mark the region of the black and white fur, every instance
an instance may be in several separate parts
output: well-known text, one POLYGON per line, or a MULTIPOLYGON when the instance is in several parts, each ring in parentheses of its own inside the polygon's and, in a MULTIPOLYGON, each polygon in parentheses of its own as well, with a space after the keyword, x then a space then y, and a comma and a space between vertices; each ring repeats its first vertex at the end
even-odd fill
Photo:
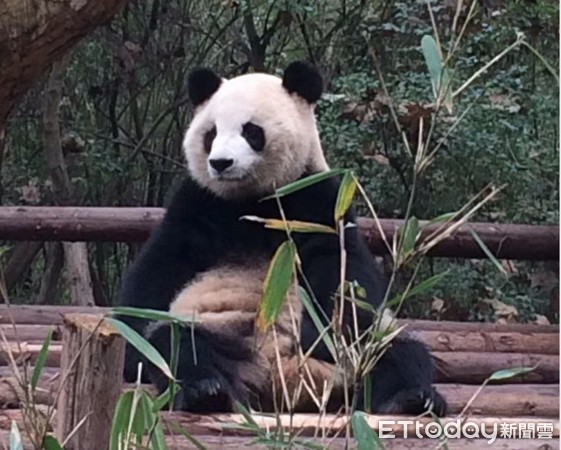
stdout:
MULTIPOLYGON (((124 278, 121 299, 122 305, 171 311, 179 314, 196 316, 198 322, 194 329, 183 328, 177 376, 182 387, 174 406, 180 409, 203 412, 232 410, 236 401, 266 410, 284 397, 276 392, 282 384, 290 390, 298 384, 297 377, 308 376, 307 386, 318 388, 320 397, 328 387, 332 394, 330 405, 334 408, 340 407, 342 392, 341 375, 325 345, 320 342, 305 362, 300 356, 313 346, 318 337, 317 328, 302 306, 294 289, 290 292, 273 330, 263 336, 256 332, 255 321, 268 264, 279 245, 286 240, 286 232, 266 229, 262 224, 240 219, 245 216, 281 219, 277 200, 261 200, 277 187, 328 169, 321 147, 313 109, 322 92, 322 79, 314 69, 300 61, 290 64, 282 78, 264 74, 248 74, 224 81, 208 69, 195 70, 189 78, 189 93, 195 107, 195 114, 183 142, 190 173, 171 200, 162 224, 157 228, 124 278)), ((430 407, 439 415, 445 414, 446 403, 433 387, 433 367, 429 353, 420 342, 401 336, 396 338, 372 372, 372 407, 375 412, 420 414, 430 407)), ((334 302, 333 297, 340 284, 340 242, 337 235, 320 233, 293 233, 306 282, 301 285, 311 289, 326 317, 332 316, 334 302)), ((317 223, 334 227, 333 213, 338 191, 338 180, 330 179, 281 198, 283 212, 286 219, 317 223)), ((355 226, 345 230, 346 278, 365 288, 367 303, 379 307, 387 285, 355 226)), ((169 360, 170 354, 170 328, 164 324, 149 325, 138 319, 122 318, 148 336, 151 343, 169 360)), ((299 410, 317 409, 317 400, 303 388, 292 408, 299 410)), ((128 347, 125 377, 130 380, 135 379, 139 355, 128 347)), ((148 365, 149 379, 164 391, 168 380, 155 368, 148 365)), ((373 321, 371 314, 358 307, 358 327, 364 331, 373 321)), ((345 330, 355 323, 350 308, 345 308, 345 330)), ((345 222, 355 222, 352 208, 345 217, 345 222)))

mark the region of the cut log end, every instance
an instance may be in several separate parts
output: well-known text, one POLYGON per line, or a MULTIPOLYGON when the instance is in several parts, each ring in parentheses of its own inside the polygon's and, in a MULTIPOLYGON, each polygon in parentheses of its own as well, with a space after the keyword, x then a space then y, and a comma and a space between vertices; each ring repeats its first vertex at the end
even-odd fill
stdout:
POLYGON ((64 316, 64 322, 65 326, 83 330, 84 332, 95 333, 98 338, 114 338, 120 334, 111 324, 104 320, 104 316, 99 314, 83 314, 76 313, 72 314, 68 314, 64 316))

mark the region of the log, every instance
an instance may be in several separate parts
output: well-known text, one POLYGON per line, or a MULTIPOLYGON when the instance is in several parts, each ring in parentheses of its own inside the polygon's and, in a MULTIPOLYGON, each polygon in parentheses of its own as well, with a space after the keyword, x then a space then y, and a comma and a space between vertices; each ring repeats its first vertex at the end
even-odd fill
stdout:
MULTIPOLYGON (((134 242, 145 241, 150 233, 163 217, 164 210, 160 208, 98 207, 1 207, 0 211, 0 240, 44 240, 134 242)), ((471 231, 475 231, 494 255, 501 259, 540 260, 559 260, 559 228, 555 226, 543 226, 508 224, 472 223, 463 226, 429 252, 430 256, 474 258, 488 258, 473 237, 471 231)), ((366 238, 372 251, 377 254, 384 254, 388 251, 374 219, 359 218, 357 224, 360 231, 366 238)), ((387 240, 391 242, 398 228, 403 224, 402 220, 386 219, 380 221, 380 225, 387 240)), ((422 222, 421 240, 436 230, 442 224, 427 224, 422 222)))
MULTIPOLYGON (((544 226, 509 224, 475 223, 468 223, 460 228, 448 238, 444 240, 428 252, 428 256, 474 258, 488 258, 473 237, 471 231, 475 231, 495 257, 499 259, 530 260, 538 260, 542 261, 559 259, 559 226, 544 226), (551 245, 556 248, 547 248, 551 245)), ((384 245, 375 220, 366 218, 359 218, 357 224, 359 229, 368 242, 373 252, 378 253, 387 249, 384 245)), ((426 221, 420 221, 421 234, 418 242, 422 242, 426 237, 442 226, 442 224, 426 225, 426 221)), ((386 220, 382 227, 386 236, 392 236, 398 228, 402 225, 402 221, 392 220, 386 220)))
POLYGON ((559 355, 559 335, 554 333, 502 332, 470 331, 457 331, 453 332, 424 330, 420 329, 411 333, 412 336, 425 343, 431 351, 446 352, 486 352, 538 354, 559 355))
MULTIPOLYGON (((559 325, 555 324, 546 325, 513 323, 511 324, 502 324, 483 322, 436 321, 432 320, 403 319, 399 319, 397 323, 407 325, 407 331, 424 330, 431 331, 454 332, 461 332, 470 331, 479 332, 508 332, 531 333, 559 333, 559 325)), ((0 317, 2 314, 2 305, 0 305, 0 317)))
MULTIPOLYGON (((253 419, 260 429, 273 431, 280 428, 297 430, 298 436, 335 436, 345 429, 347 417, 331 415, 319 416, 314 414, 270 415, 251 414, 253 419)), ((164 420, 171 420, 178 423, 193 435, 213 434, 220 430, 225 433, 232 431, 231 424, 242 424, 247 421, 242 414, 223 414, 199 415, 182 412, 163 412, 164 420)), ((498 429, 500 424, 512 424, 517 425, 522 422, 535 425, 545 423, 552 425, 554 438, 559 436, 559 419, 530 417, 519 418, 511 417, 469 417, 468 421, 479 427, 483 425, 489 430, 496 425, 498 429)), ((388 425, 388 422, 394 422, 415 419, 404 416, 364 415, 365 420, 372 429, 379 430, 381 421, 384 426, 390 426, 395 436, 404 436, 406 430, 408 436, 416 436, 416 429, 414 424, 403 424, 388 425)), ((439 422, 444 426, 449 423, 457 422, 457 418, 440 418, 439 422)), ((416 419, 425 425, 435 422, 432 418, 424 417, 416 419)), ((235 434, 244 435, 243 431, 235 429, 235 434)), ((422 428, 421 435, 426 436, 422 428)))
MULTIPOLYGON (((431 352, 435 362, 435 379, 437 383, 481 384, 493 373, 499 370, 521 367, 531 367, 538 366, 532 372, 504 380, 503 383, 559 383, 559 356, 553 355, 541 355, 514 353, 470 352, 448 352, 431 352)), ((33 363, 36 359, 42 344, 19 344, 13 342, 8 344, 16 361, 26 361, 33 363)), ((61 344, 53 343, 47 352, 46 367, 58 367, 61 359, 62 348, 61 344)), ((0 347, 0 365, 8 365, 7 351, 4 343, 0 347)))
MULTIPOLYGON (((496 439, 491 448, 485 439, 454 439, 449 448, 456 450, 495 450, 559 450, 559 439, 545 441, 542 439, 496 439)), ((254 437, 233 436, 225 435, 208 434, 196 436, 206 450, 265 450, 269 447, 256 443, 254 437)), ((385 450, 405 450, 409 449, 420 450, 435 450, 439 444, 433 440, 423 439, 410 439, 396 438, 394 439, 387 439, 383 442, 385 450)), ((182 437, 166 435, 166 444, 170 450, 199 450, 196 446, 182 437)), ((323 443, 330 450, 342 450, 347 449, 345 438, 336 438, 334 439, 326 439, 323 443)), ((23 450, 36 450, 24 433, 22 436, 23 450)), ((0 442, 9 443, 9 432, 6 428, 0 431, 0 442)), ((323 444, 320 438, 311 441, 316 444, 323 444)), ((349 448, 355 448, 353 439, 349 448)))
POLYGON ((18 324, 49 325, 62 325, 65 314, 79 313, 90 314, 101 314, 109 312, 110 308, 99 308, 94 306, 88 307, 81 306, 55 305, 10 305, 2 304, 0 307, 0 324, 10 324, 14 323, 18 324))
MULTIPOLYGON (((546 441, 537 439, 511 440, 505 439, 496 439, 491 448, 485 439, 454 439, 448 448, 456 450, 508 450, 559 450, 559 440, 550 440, 546 441)), ((197 437, 207 450, 236 450, 240 449, 249 450, 264 450, 269 447, 263 445, 255 444, 255 438, 231 436, 218 436, 206 435, 197 437)), ((384 450, 434 450, 438 448, 438 443, 432 440, 394 438, 383 440, 384 450)), ((166 442, 170 450, 194 450, 198 448, 183 439, 168 437, 166 442)), ((343 450, 357 448, 353 439, 349 448, 346 445, 345 439, 340 438, 326 439, 324 443, 329 450, 343 450)), ((321 444, 321 440, 317 439, 310 442, 321 444)))
POLYGON ((99 316, 90 315, 70 314, 65 317, 65 326, 63 330, 63 352, 61 360, 62 388, 57 404, 57 422, 56 435, 60 443, 66 441, 65 450, 98 450, 109 446, 111 425, 116 404, 122 389, 123 379, 125 342, 116 330, 99 316))
MULTIPOLYGON (((509 332, 465 331, 457 331, 453 332, 416 329, 411 332, 412 336, 426 344, 430 350, 442 352, 451 351, 460 352, 464 351, 473 352, 500 352, 546 354, 559 355, 559 336, 554 333, 509 332)), ((10 324, 0 324, 0 335, 4 335, 8 341, 14 341, 25 342, 29 344, 41 344, 47 336, 49 330, 54 330, 52 341, 59 341, 61 337, 60 326, 21 324, 14 326, 10 324)))
POLYGON ((437 383, 481 384, 496 371, 513 368, 526 367, 536 367, 532 372, 495 382, 500 384, 509 383, 559 383, 559 355, 541 355, 514 353, 468 352, 431 352, 435 363, 435 379, 437 383))
MULTIPOLYGON (((511 384, 509 385, 486 385, 476 397, 466 413, 466 415, 528 417, 532 416, 551 417, 559 418, 559 385, 521 384, 511 384)), ((449 405, 449 415, 457 415, 462 411, 480 387, 475 385, 453 384, 437 384, 436 387, 446 399, 449 405)))
MULTIPOLYGON (((17 324, 50 325, 62 325, 64 315, 69 313, 102 314, 109 312, 110 308, 57 305, 10 305, 0 304, 0 324, 9 324, 13 322, 17 324)), ((505 333, 509 332, 528 333, 559 333, 559 326, 555 324, 549 325, 525 324, 501 324, 477 322, 436 321, 425 320, 399 319, 397 323, 407 325, 407 331, 415 331, 420 330, 450 332, 464 332, 468 331, 479 332, 494 332, 505 333)))
POLYGON ((60 325, 45 325, 23 324, 11 325, 13 324, 0 324, 0 335, 5 337, 7 341, 24 342, 31 344, 40 344, 45 340, 50 330, 52 330, 52 341, 60 341, 62 338, 62 334, 60 325))
MULTIPOLYGON (((338 436, 345 425, 347 418, 343 416, 327 415, 320 417, 314 414, 295 414, 291 416, 287 414, 276 415, 268 415, 252 414, 252 417, 261 430, 278 430, 280 426, 285 430, 292 429, 298 436, 303 437, 333 436, 338 436)), ((252 431, 247 432, 233 427, 230 425, 246 423, 242 414, 216 414, 202 415, 174 411, 161 413, 165 422, 172 422, 179 425, 190 434, 197 436, 231 437, 252 436, 252 431)), ((541 439, 542 444, 554 444, 559 438, 560 427, 559 420, 546 417, 490 417, 463 417, 463 420, 468 421, 480 427, 484 425, 488 433, 496 424, 498 432, 501 424, 511 424, 516 427, 520 424, 549 424, 553 429, 552 435, 554 439, 541 439)), ((365 419, 372 429, 379 430, 381 421, 384 427, 388 426, 388 422, 395 422, 407 420, 413 421, 417 418, 401 416, 370 415, 366 413, 365 419)), ((0 415, 0 430, 10 430, 12 420, 22 425, 22 415, 21 410, 1 410, 0 415)), ((396 437, 402 437, 406 428, 409 441, 417 442, 415 426, 411 424, 397 424, 390 425, 396 437)), ((457 417, 452 418, 440 418, 440 423, 444 426, 449 423, 456 423, 457 417)), ((425 426, 429 423, 435 422, 430 418, 424 417, 417 420, 425 426)), ((475 439, 483 443, 489 448, 485 439, 475 439)), ((168 434, 170 430, 164 425, 164 433, 168 434)), ((428 448, 435 448, 433 439, 425 439, 432 442, 433 446, 428 448)), ((520 439, 520 443, 527 443, 527 439, 520 439)), ((56 420, 57 425, 61 419, 59 415, 56 420)), ((421 436, 426 436, 421 427, 421 436)), ((387 443, 394 440, 388 438, 387 443)))
MULTIPOLYGON (((479 385, 450 384, 435 384, 439 392, 445 397, 449 404, 449 416, 454 416, 462 412, 475 394, 477 394, 466 414, 470 415, 514 417, 518 416, 559 417, 559 385, 522 384, 504 385, 487 385, 478 393, 479 385)), ((41 405, 51 405, 56 396, 60 381, 59 370, 55 368, 45 368, 36 390, 35 403, 41 405)), ((0 370, 0 405, 4 408, 20 408, 21 404, 11 384, 3 381, 12 377, 11 370, 3 366, 0 370)), ((155 388, 150 385, 143 385, 143 388, 155 394, 155 388)), ((123 390, 135 389, 135 385, 125 384, 123 390)), ((28 373, 29 380, 31 372, 31 368, 28 373)))
POLYGON ((25 207, 0 207, 0 240, 23 240, 22 236, 29 235, 33 237, 25 240, 82 241, 139 242, 145 241, 149 236, 151 232, 162 220, 165 210, 161 208, 109 207, 25 207))
MULTIPOLYGON (((35 363, 43 344, 38 343, 34 344, 29 344, 25 342, 9 342, 7 344, 1 340, 0 345, 0 365, 9 365, 9 354, 11 353, 17 364, 21 364, 25 362, 31 364, 35 363)), ((45 367, 60 367, 61 359, 62 345, 58 344, 51 344, 47 353, 45 364, 45 367)))

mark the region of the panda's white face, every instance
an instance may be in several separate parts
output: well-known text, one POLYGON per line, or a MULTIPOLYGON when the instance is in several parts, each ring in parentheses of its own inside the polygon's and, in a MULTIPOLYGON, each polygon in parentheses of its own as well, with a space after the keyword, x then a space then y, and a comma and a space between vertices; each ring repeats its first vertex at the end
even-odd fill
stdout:
POLYGON ((220 87, 195 108, 195 115, 184 139, 184 148, 191 176, 201 185, 223 198, 236 198, 269 194, 276 188, 296 180, 307 171, 318 171, 327 169, 319 140, 314 113, 314 105, 295 93, 289 93, 279 77, 263 74, 248 74, 231 79, 218 81, 220 87))

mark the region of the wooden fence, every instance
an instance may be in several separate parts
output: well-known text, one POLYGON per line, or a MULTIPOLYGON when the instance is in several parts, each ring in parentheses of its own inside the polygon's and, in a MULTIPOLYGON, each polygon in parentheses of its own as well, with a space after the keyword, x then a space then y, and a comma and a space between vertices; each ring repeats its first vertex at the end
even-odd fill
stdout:
MULTIPOLYGON (((83 241, 122 242, 140 242, 146 240, 153 229, 162 219, 164 212, 163 208, 93 207, 0 207, 0 240, 83 241)), ((554 261, 559 259, 559 226, 549 226, 480 223, 469 223, 462 226, 430 251, 430 256, 469 258, 486 258, 485 254, 473 236, 472 231, 478 235, 495 257, 503 259, 554 261)), ((378 222, 372 219, 359 218, 357 225, 368 241, 372 251, 377 254, 388 253, 383 237, 390 243, 404 221, 389 219, 383 219, 378 222)), ((422 222, 420 241, 450 225, 441 223, 429 224, 422 222)))

